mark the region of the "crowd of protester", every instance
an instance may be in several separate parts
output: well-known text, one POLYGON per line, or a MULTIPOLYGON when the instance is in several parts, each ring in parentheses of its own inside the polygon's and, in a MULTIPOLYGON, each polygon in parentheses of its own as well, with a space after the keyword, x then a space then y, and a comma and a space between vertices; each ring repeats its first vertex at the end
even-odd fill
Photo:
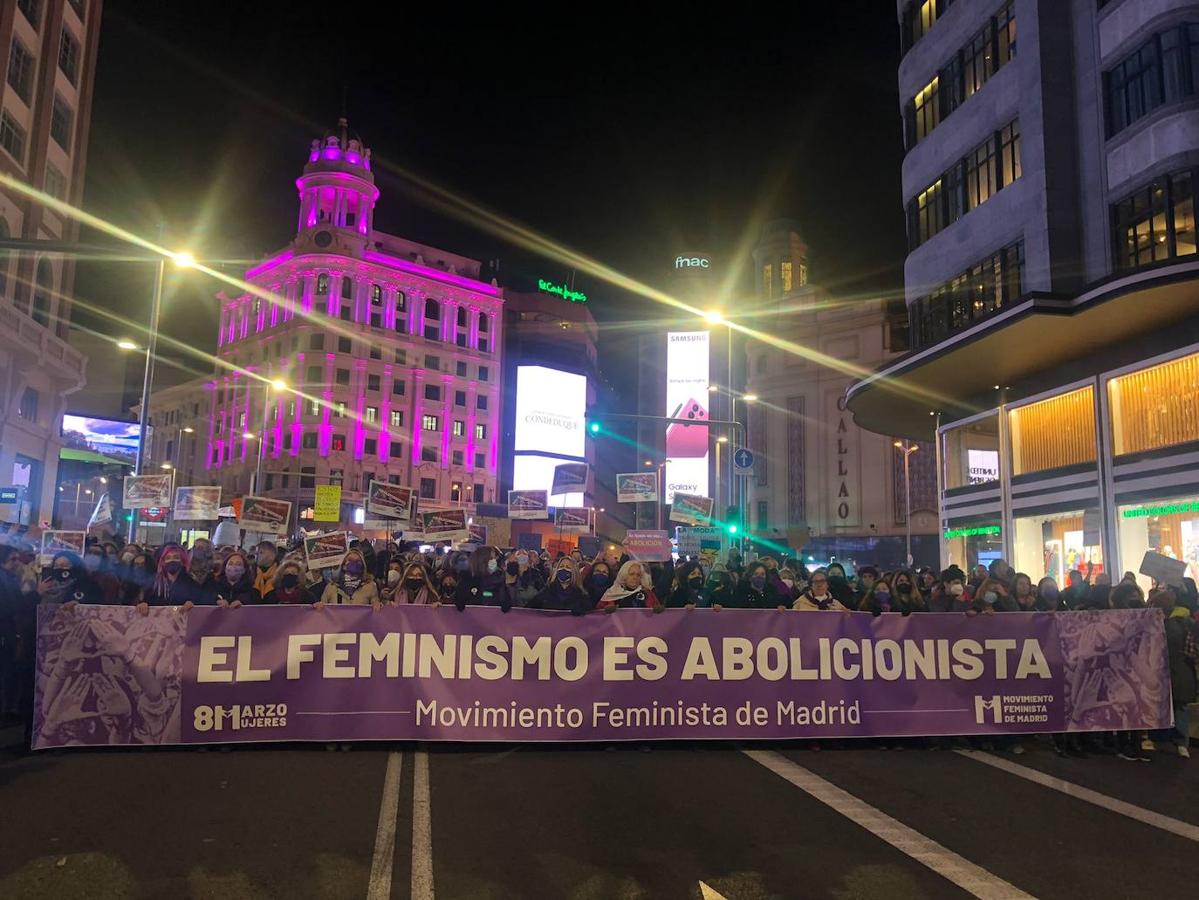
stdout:
MULTIPOLYGON (((261 542, 249 552, 199 539, 187 548, 174 543, 155 548, 120 541, 89 539, 84 555, 59 551, 43 569, 34 545, 18 540, 0 544, 0 720, 31 719, 37 605, 41 603, 130 605, 146 612, 150 607, 247 606, 264 604, 371 605, 409 604, 544 609, 579 615, 633 608, 660 611, 667 608, 754 609, 909 615, 931 612, 986 616, 1021 611, 1053 612, 1154 607, 1163 610, 1176 726, 1170 734, 1054 735, 1053 749, 1068 756, 1110 751, 1130 760, 1147 759, 1157 740, 1175 745, 1180 756, 1189 757, 1187 705, 1196 701, 1199 654, 1199 593, 1189 577, 1181 586, 1154 585, 1147 598, 1131 571, 1114 586, 1108 573, 1071 571, 1063 588, 1050 576, 1034 581, 1002 560, 967 572, 953 565, 939 573, 929 568, 884 570, 865 565, 849 576, 837 561, 810 571, 799 559, 764 555, 745 563, 735 550, 722 561, 638 562, 610 547, 588 561, 578 550, 553 557, 545 551, 482 546, 471 551, 426 550, 390 542, 378 550, 368 541, 352 541, 350 551, 337 568, 310 571, 302 547, 261 542)), ((1022 753, 1022 744, 1013 738, 980 743, 1022 753)))

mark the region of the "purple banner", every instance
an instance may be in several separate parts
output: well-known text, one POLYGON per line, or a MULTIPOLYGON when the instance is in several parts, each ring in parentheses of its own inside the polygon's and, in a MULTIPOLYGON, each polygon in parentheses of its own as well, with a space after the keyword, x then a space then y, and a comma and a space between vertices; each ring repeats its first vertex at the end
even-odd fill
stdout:
POLYGON ((970 617, 960 614, 882 615, 723 610, 623 611, 579 617, 542 611, 439 607, 283 607, 152 609, 147 616, 127 607, 40 608, 35 746, 399 739, 485 741, 810 738, 1114 730, 1169 727, 1172 717, 1162 616, 1158 610, 1009 614, 970 617))

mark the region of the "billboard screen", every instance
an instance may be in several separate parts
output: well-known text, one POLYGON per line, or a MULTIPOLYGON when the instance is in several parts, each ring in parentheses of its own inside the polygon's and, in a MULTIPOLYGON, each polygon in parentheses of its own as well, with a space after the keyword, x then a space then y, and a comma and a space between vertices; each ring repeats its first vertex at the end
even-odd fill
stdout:
MULTIPOLYGON (((666 403, 665 416, 700 422, 709 420, 709 333, 705 331, 693 332, 671 332, 667 334, 666 403)), ((666 429, 665 501, 671 504, 675 491, 708 497, 708 466, 709 430, 706 426, 672 423, 666 429)))
POLYGON ((585 376, 539 366, 518 366, 514 451, 550 452, 582 459, 585 454, 585 424, 587 384, 585 376))
MULTIPOLYGON (((548 492, 552 489, 555 467, 569 461, 558 458, 532 454, 514 455, 513 490, 544 490, 548 492)), ((580 492, 549 496, 549 505, 556 508, 567 507, 580 507, 585 505, 585 495, 580 492)))
POLYGON ((64 414, 62 422, 62 433, 65 445, 77 449, 85 449, 134 463, 137 452, 139 433, 139 423, 68 414, 64 414))

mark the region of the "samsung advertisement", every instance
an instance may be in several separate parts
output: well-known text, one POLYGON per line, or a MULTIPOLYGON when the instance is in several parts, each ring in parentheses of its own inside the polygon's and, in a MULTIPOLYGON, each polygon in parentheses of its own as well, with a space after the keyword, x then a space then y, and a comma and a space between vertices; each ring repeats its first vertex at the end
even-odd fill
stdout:
POLYGON ((701 424, 709 419, 709 333, 705 331, 693 332, 670 332, 667 336, 667 354, 666 417, 687 419, 689 423, 670 423, 666 430, 665 502, 671 504, 675 491, 707 497, 709 489, 708 478, 709 428, 701 424))
MULTIPOLYGON (((551 490, 555 466, 565 462, 585 462, 587 380, 583 375, 537 366, 518 366, 515 423, 513 471, 513 490, 551 490)), ((585 505, 584 493, 570 493, 550 497, 550 505, 556 507, 585 505)))

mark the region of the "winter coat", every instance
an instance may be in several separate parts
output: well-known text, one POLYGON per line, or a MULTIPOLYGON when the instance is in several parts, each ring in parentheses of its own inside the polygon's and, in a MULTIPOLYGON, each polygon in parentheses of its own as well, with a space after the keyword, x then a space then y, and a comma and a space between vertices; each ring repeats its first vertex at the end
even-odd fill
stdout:
POLYGON ((498 606, 506 613, 514 604, 513 590, 506 582, 504 572, 499 571, 478 577, 467 571, 460 574, 454 598, 454 604, 459 611, 463 611, 466 606, 498 606))
POLYGON ((528 607, 534 609, 568 611, 573 615, 580 616, 593 609, 594 607, 586 591, 575 585, 571 584, 564 588, 555 582, 548 585, 529 602, 528 607))
POLYGON ((1176 606, 1166 619, 1165 625, 1173 703, 1177 706, 1196 702, 1199 697, 1199 679, 1196 672, 1196 654, 1199 650, 1199 629, 1186 607, 1176 606))
POLYGON ((319 600, 328 605, 369 605, 380 602, 380 598, 375 581, 368 576, 350 593, 341 581, 331 581, 325 587, 319 600))

